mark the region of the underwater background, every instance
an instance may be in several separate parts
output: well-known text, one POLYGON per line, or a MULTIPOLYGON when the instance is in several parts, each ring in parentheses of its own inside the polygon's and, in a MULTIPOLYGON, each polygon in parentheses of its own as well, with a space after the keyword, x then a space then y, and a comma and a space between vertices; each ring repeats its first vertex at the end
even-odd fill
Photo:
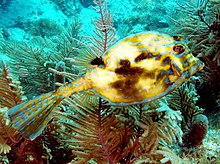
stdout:
POLYGON ((169 163, 176 164, 189 163, 216 164, 220 163, 220 0, 103 0, 0 0, 0 125, 0 163, 24 164, 54 163, 60 164, 71 163, 109 163, 114 164, 118 163, 127 164, 133 163, 137 164, 146 163, 169 163), (144 104, 121 107, 102 105, 107 102, 88 92, 82 92, 65 99, 53 112, 53 117, 42 134, 33 141, 22 136, 12 125, 7 113, 9 109, 25 101, 41 94, 49 92, 85 73, 89 62, 96 56, 102 54, 118 40, 135 33, 145 31, 156 31, 183 38, 189 41, 188 45, 195 56, 205 63, 205 67, 177 89, 163 98, 144 104), (90 54, 94 51, 98 54, 90 54))

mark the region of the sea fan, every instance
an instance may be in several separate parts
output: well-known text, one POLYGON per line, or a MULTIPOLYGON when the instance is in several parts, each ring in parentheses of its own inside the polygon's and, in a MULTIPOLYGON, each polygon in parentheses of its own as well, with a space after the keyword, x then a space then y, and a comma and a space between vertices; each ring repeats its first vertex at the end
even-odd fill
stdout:
POLYGON ((0 154, 4 154, 8 153, 11 149, 11 145, 12 146, 20 141, 21 138, 18 133, 14 128, 12 128, 11 124, 9 122, 9 117, 8 119, 6 115, 7 111, 7 108, 0 108, 0 154))
POLYGON ((201 79, 202 83, 198 86, 198 94, 202 96, 200 98, 198 101, 199 104, 206 109, 204 112, 204 113, 208 115, 208 116, 217 114, 219 112, 220 106, 220 66, 217 65, 217 62, 210 60, 207 58, 205 58, 206 66, 201 74, 201 79))
POLYGON ((12 107, 20 103, 26 99, 23 95, 22 87, 21 87, 19 82, 15 80, 12 77, 9 73, 8 69, 4 63, 2 61, 2 73, 0 77, 0 110, 1 108, 0 115, 0 154, 3 153, 7 153, 11 150, 11 146, 19 141, 21 138, 18 134, 16 130, 11 126, 9 119, 7 116, 7 109, 12 107))
POLYGON ((166 157, 160 152, 156 152, 162 147, 168 147, 172 152, 177 145, 176 144, 181 142, 182 132, 179 126, 181 118, 179 112, 173 111, 164 103, 159 103, 156 109, 153 110, 153 106, 149 107, 148 105, 144 106, 118 107, 109 106, 105 104, 105 101, 98 99, 94 96, 87 102, 81 99, 81 95, 75 95, 72 97, 64 100, 63 103, 67 105, 59 106, 67 112, 63 113, 57 112, 56 116, 61 120, 57 122, 62 126, 57 131, 60 135, 60 139, 67 146, 73 150, 73 154, 77 156, 71 163, 84 163, 94 161, 98 163, 134 163, 145 160, 157 162, 166 157), (158 120, 153 117, 157 115, 158 120))
POLYGON ((116 36, 115 29, 113 26, 113 21, 110 12, 108 11, 107 2, 102 0, 94 0, 95 7, 94 8, 96 12, 100 14, 100 18, 92 23, 95 25, 94 35, 87 40, 90 40, 86 43, 87 45, 84 49, 80 49, 80 57, 73 60, 72 61, 74 65, 78 66, 79 69, 84 71, 92 65, 96 64, 102 60, 101 56, 108 48, 114 44, 116 40, 116 36))
POLYGON ((194 117, 199 114, 203 113, 204 109, 201 108, 196 105, 196 103, 199 97, 195 88, 195 84, 188 82, 186 82, 170 94, 166 96, 168 98, 167 101, 169 105, 172 109, 181 111, 181 112, 183 116, 182 129, 183 131, 188 130, 194 120, 194 117))
POLYGON ((115 163, 121 161, 125 156, 129 156, 129 151, 125 151, 130 147, 130 143, 132 138, 135 134, 133 121, 121 121, 122 118, 117 114, 117 109, 113 109, 109 107, 106 107, 110 109, 103 109, 102 104, 100 99, 100 104, 91 104, 82 102, 78 96, 74 96, 73 99, 68 99, 68 103, 72 102, 73 103, 69 106, 73 109, 74 115, 64 114, 59 113, 61 116, 61 120, 67 120, 66 122, 62 122, 62 125, 66 128, 63 130, 61 130, 61 134, 63 134, 68 138, 65 142, 73 149, 73 153, 78 156, 77 163, 85 163, 93 159, 98 162, 115 163))
POLYGON ((36 42, 38 41, 38 43, 29 43, 18 42, 14 43, 7 41, 2 41, 0 44, 0 51, 8 56, 10 56, 10 64, 11 72, 15 75, 17 75, 21 84, 24 88, 24 91, 29 94, 31 94, 30 96, 37 96, 32 94, 39 94, 50 91, 54 88, 53 87, 52 83, 53 77, 48 70, 49 67, 55 67, 55 62, 53 62, 50 58, 49 48, 44 47, 47 45, 51 45, 48 40, 40 39, 36 39, 36 42), (34 89, 34 93, 33 92, 34 89))
POLYGON ((169 148, 167 147, 161 147, 160 150, 157 150, 157 153, 161 154, 165 157, 159 161, 162 163, 166 163, 171 162, 173 164, 187 164, 189 163, 185 161, 180 158, 177 154, 178 153, 176 153, 169 148))
MULTIPOLYGON (((219 0, 198 0, 196 1, 191 1, 191 3, 180 3, 178 9, 182 14, 179 19, 174 21, 179 28, 175 27, 174 31, 190 40, 191 42, 190 48, 192 49, 193 54, 201 58, 205 64, 203 71, 199 72, 200 78, 200 84, 196 86, 200 98, 196 103, 205 109, 204 113, 212 120, 217 120, 212 118, 212 116, 217 114, 219 110, 219 95, 220 81, 219 77, 220 55, 220 5, 219 0)), ((209 122, 212 124, 212 121, 209 122)), ((215 126, 215 124, 212 125, 215 126)))
POLYGON ((10 67, 13 74, 17 76, 26 93, 28 97, 32 97, 52 90, 55 88, 55 82, 59 82, 60 79, 54 78, 54 74, 50 70, 50 68, 55 69, 61 64, 59 63, 64 63, 65 70, 63 72, 66 70, 70 72, 75 72, 71 65, 66 64, 64 58, 77 56, 77 49, 82 48, 82 44, 79 41, 79 36, 77 35, 80 28, 79 22, 75 22, 66 31, 63 35, 63 39, 55 42, 48 39, 44 38, 37 37, 32 40, 28 42, 16 42, 9 41, 2 39, 0 42, 0 49, 1 53, 6 54, 10 59, 10 67), (78 38, 71 38, 76 37, 78 38))
POLYGON ((211 60, 215 60, 219 67, 220 63, 220 46, 219 48, 220 39, 219 34, 220 36, 220 18, 219 20, 220 10, 219 12, 220 5, 219 1, 213 0, 196 0, 198 1, 193 1, 190 3, 183 3, 179 4, 179 8, 177 10, 181 13, 183 13, 179 20, 173 20, 179 28, 175 28, 174 32, 176 30, 178 34, 183 36, 187 38, 188 40, 192 41, 191 48, 194 54, 196 54, 200 57, 204 57, 202 58, 208 57, 210 61, 211 60))
POLYGON ((172 162, 175 160, 182 161, 178 154, 179 152, 177 148, 178 148, 178 144, 182 143, 182 131, 180 127, 180 123, 182 119, 179 111, 175 111, 170 108, 170 107, 166 105, 166 103, 160 100, 155 102, 150 103, 148 107, 145 110, 145 115, 142 116, 141 121, 147 123, 148 121, 148 126, 144 126, 138 123, 138 125, 144 129, 144 132, 140 138, 144 138, 140 142, 143 146, 144 150, 149 150, 144 153, 144 155, 143 153, 137 161, 144 162, 150 162, 154 161, 155 163, 159 163, 159 161, 163 163, 166 163, 163 161, 168 161, 172 162), (169 148, 169 154, 166 153, 165 149, 168 150, 169 148), (144 118, 148 118, 146 120, 142 119, 144 118))
POLYGON ((0 107, 6 107, 10 108, 20 103, 26 99, 23 95, 22 87, 20 86, 20 82, 16 80, 9 74, 8 69, 4 63, 2 63, 2 73, 0 76, 0 107))

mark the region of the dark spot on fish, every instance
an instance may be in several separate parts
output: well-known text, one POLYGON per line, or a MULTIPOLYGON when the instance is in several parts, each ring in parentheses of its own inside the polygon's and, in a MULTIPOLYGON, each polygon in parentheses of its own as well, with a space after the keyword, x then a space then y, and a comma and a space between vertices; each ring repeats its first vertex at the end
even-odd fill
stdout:
POLYGON ((162 66, 164 66, 171 63, 171 61, 170 57, 165 57, 167 58, 163 59, 162 64, 162 66))
POLYGON ((139 62, 145 59, 148 59, 150 56, 148 52, 145 51, 143 52, 135 58, 135 62, 139 62))
POLYGON ((169 77, 167 77, 164 82, 165 82, 165 83, 167 86, 172 85, 176 82, 172 81, 171 81, 169 77))
POLYGON ((127 76, 136 77, 142 74, 144 70, 143 68, 135 67, 131 68, 129 63, 129 65, 125 64, 127 65, 122 65, 121 67, 116 69, 115 72, 115 73, 120 75, 127 76))
POLYGON ((120 75, 127 76, 134 76, 132 77, 139 75, 143 73, 143 68, 135 67, 131 68, 130 65, 130 61, 125 59, 124 60, 120 60, 120 64, 119 62, 120 66, 121 64, 120 68, 115 69, 115 73, 120 75))
POLYGON ((130 61, 126 59, 122 59, 122 61, 121 59, 119 64, 123 67, 130 68, 130 61))
POLYGON ((104 62, 101 57, 97 57, 91 61, 90 64, 93 65, 99 65, 97 66, 103 65, 104 66, 105 65, 104 62))
POLYGON ((165 71, 161 71, 158 75, 157 73, 156 81, 159 82, 162 78, 163 80, 163 78, 166 74, 166 72, 165 71))
POLYGON ((141 76, 147 79, 150 78, 155 78, 155 71, 148 72, 144 72, 144 69, 136 67, 133 68, 128 69, 130 70, 125 70, 128 72, 120 72, 121 70, 119 69, 120 75, 121 75, 125 76, 123 77, 119 80, 116 81, 111 84, 111 87, 115 88, 120 95, 125 96, 139 97, 139 89, 137 88, 136 87, 137 82, 138 84, 139 78, 137 78, 141 76), (124 73, 126 74, 123 74, 124 73))
POLYGON ((143 76, 146 78, 154 79, 155 78, 155 74, 156 70, 152 71, 148 71, 143 73, 143 76))
POLYGON ((119 80, 111 84, 112 87, 116 89, 119 94, 124 96, 128 96, 132 95, 132 97, 133 97, 138 94, 138 90, 135 86, 135 85, 138 81, 138 78, 126 77, 126 78, 119 80))
POLYGON ((174 72, 170 69, 169 69, 165 72, 167 72, 167 75, 174 75, 174 72))
POLYGON ((111 86, 117 90, 119 94, 123 96, 127 96, 132 95, 132 97, 138 96, 139 93, 137 88, 135 86, 138 81, 138 77, 142 75, 144 71, 144 69, 143 68, 135 67, 130 67, 130 61, 128 60, 121 60, 120 63, 121 67, 115 70, 115 73, 119 75, 120 75, 124 76, 119 79, 121 80, 118 80, 112 83, 111 86))
MULTIPOLYGON (((151 54, 155 60, 161 60, 161 56, 163 55, 160 54, 154 55, 154 56, 151 54)), ((151 57, 151 56, 150 55, 150 57, 151 57)))
POLYGON ((118 63, 122 66, 121 67, 116 69, 115 72, 116 73, 121 75, 125 75, 129 74, 130 70, 131 72, 130 65, 130 61, 128 60, 120 60, 120 63, 118 63))

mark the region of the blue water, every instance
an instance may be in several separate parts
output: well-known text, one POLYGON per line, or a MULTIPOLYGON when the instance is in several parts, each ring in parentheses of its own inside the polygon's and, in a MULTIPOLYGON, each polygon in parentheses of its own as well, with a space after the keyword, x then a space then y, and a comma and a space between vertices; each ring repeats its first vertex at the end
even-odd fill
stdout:
MULTIPOLYGON (((91 1, 67 0, 63 1, 59 0, 31 0, 27 1, 17 0, 1 0, 0 9, 0 13, 1 17, 0 22, 0 26, 3 32, 4 37, 9 39, 22 41, 31 39, 32 35, 40 35, 38 32, 34 33, 34 30, 38 30, 36 26, 36 22, 42 19, 45 19, 51 22, 60 27, 62 32, 67 25, 71 23, 73 19, 77 18, 83 23, 82 30, 84 35, 92 35, 93 29, 92 21, 98 16, 92 7, 94 5, 91 1)), ((113 18, 114 24, 117 30, 117 34, 119 38, 135 32, 150 30, 155 30, 159 29, 168 28, 172 26, 172 22, 167 16, 177 17, 177 13, 176 11, 177 5, 175 1, 167 0, 168 1, 162 0, 153 1, 147 0, 140 0, 136 1, 130 0, 123 0, 118 3, 115 1, 109 1, 108 4, 109 11, 111 12, 113 18)), ((46 35, 52 35, 59 36, 60 32, 50 34, 49 31, 46 35)))

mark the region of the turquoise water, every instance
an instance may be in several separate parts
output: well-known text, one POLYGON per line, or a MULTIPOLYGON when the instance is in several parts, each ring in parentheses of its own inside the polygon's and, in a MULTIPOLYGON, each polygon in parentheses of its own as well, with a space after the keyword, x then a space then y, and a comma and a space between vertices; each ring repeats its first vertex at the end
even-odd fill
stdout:
MULTIPOLYGON (((100 0, 43 0, 0 0, 0 62, 0 71, 0 129, 0 163, 70 163, 123 163, 170 163, 174 164, 185 163, 220 163, 220 127, 219 123, 220 101, 220 0, 214 0, 110 0, 106 1, 100 0), (175 39, 177 45, 186 44, 190 51, 204 63, 205 67, 173 92, 156 101, 149 103, 123 107, 111 106, 92 91, 80 93, 64 100, 50 114, 49 109, 56 103, 47 98, 41 99, 30 108, 29 104, 23 111, 20 103, 33 99, 42 94, 56 90, 59 86, 72 81, 85 74, 92 66, 96 65, 100 68, 105 68, 105 62, 112 62, 102 60, 102 55, 119 40, 134 34, 148 31, 164 35, 163 32, 175 39), (35 133, 34 129, 28 129, 33 122, 38 124, 32 126, 39 130, 35 135, 36 139, 32 141, 29 133, 35 133), (44 116, 48 118, 46 122, 36 121, 44 116), (35 115, 42 108, 49 111, 35 115), (48 107, 42 107, 42 101, 48 105, 48 107), (15 114, 18 110, 21 114, 15 114), (11 117, 14 113, 16 118, 11 117), (62 113, 58 115, 55 111, 62 113)), ((153 73, 158 71, 158 63, 154 63, 150 67, 154 68, 153 73)), ((177 70, 173 70, 173 76, 183 76, 177 70)), ((169 67, 175 66, 184 61, 172 62, 169 67)), ((150 60, 155 53, 153 51, 151 56, 145 57, 150 60)), ((103 80, 107 76, 103 73, 103 80)), ((159 78, 155 78, 155 85, 159 78)), ((168 70, 164 70, 161 75, 168 70)), ((172 81, 172 77, 168 80, 172 81)))
MULTIPOLYGON (((79 19, 83 23, 82 30, 84 35, 92 35, 93 29, 92 21, 98 16, 92 7, 94 4, 90 1, 80 1, 76 0, 74 1, 70 0, 65 1, 61 0, 42 0, 36 1, 32 0, 28 1, 4 0, 1 3, 1 8, 0 12, 1 16, 0 24, 5 36, 11 39, 20 40, 26 40, 30 39, 34 35, 43 35, 38 32, 40 27, 36 26, 39 20, 46 19, 45 21, 49 21, 60 28, 61 28, 61 31, 75 19, 79 19)), ((108 2, 108 6, 111 13, 114 19, 114 25, 118 30, 118 38, 123 37, 131 33, 139 32, 145 30, 154 30, 166 28, 170 27, 172 22, 167 16, 178 17, 178 13, 176 10, 178 6, 175 1, 163 1, 165 0, 157 1, 148 1, 143 0, 133 1, 134 0, 128 1, 124 0, 119 3, 113 0, 108 2)), ((44 35, 49 36, 55 36, 60 34, 60 31, 55 32, 49 31, 44 35)))

